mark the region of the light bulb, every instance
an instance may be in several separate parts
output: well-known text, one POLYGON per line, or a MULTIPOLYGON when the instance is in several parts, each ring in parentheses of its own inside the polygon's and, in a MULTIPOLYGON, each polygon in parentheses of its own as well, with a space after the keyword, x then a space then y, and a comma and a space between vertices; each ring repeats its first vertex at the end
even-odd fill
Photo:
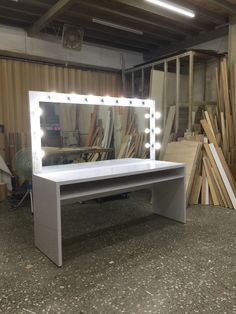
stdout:
POLYGON ((40 130, 40 137, 42 138, 44 136, 44 132, 41 128, 40 130))
POLYGON ((145 116, 146 119, 149 119, 150 118, 150 114, 146 113, 145 116))
POLYGON ((157 142, 156 144, 155 142, 155 149, 159 150, 161 148, 161 144, 157 142))
POLYGON ((150 148, 150 144, 148 143, 146 143, 145 146, 145 148, 149 149, 150 148))
POLYGON ((161 115, 161 113, 160 112, 156 112, 155 114, 155 118, 158 119, 160 119, 161 115))
POLYGON ((41 150, 41 158, 44 158, 45 157, 45 153, 44 150, 41 150))
POLYGON ((158 126, 155 130, 156 135, 157 134, 160 134, 161 132, 161 130, 158 126))
POLYGON ((38 111, 40 116, 43 115, 43 111, 41 107, 39 107, 38 111))
POLYGON ((145 131, 146 134, 149 134, 150 133, 150 129, 146 128, 145 131))

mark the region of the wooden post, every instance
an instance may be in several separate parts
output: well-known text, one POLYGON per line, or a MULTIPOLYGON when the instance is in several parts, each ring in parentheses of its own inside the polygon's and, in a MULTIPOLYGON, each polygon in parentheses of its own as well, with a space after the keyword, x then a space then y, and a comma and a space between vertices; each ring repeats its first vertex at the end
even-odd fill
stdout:
POLYGON ((179 115, 180 97, 180 59, 178 56, 176 59, 176 106, 175 123, 175 131, 176 135, 178 133, 179 125, 179 115))
POLYGON ((165 127, 167 115, 167 104, 168 106, 167 97, 167 82, 168 66, 168 62, 165 61, 164 64, 164 78, 163 95, 163 103, 162 107, 163 113, 163 128, 165 127))
POLYGON ((188 120, 188 129, 190 133, 192 130, 192 118, 193 100, 193 79, 194 61, 194 52, 191 51, 189 57, 189 103, 188 120))
POLYGON ((141 72, 141 97, 144 98, 144 69, 142 69, 141 72))
POLYGON ((132 84, 131 82, 132 86, 131 84, 132 88, 132 92, 131 90, 132 96, 133 99, 134 95, 134 73, 132 70, 132 84))

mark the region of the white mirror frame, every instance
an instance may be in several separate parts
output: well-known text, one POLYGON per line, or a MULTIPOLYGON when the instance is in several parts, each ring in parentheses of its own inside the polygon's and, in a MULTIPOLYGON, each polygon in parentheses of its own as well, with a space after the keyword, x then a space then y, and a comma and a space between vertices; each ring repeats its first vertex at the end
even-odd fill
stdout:
POLYGON ((155 161, 155 141, 156 137, 155 132, 155 101, 148 99, 144 99, 117 97, 103 96, 105 97, 89 95, 71 94, 52 92, 47 92, 29 91, 30 120, 31 132, 32 160, 33 173, 37 173, 42 172, 42 157, 41 139, 40 116, 41 115, 40 108, 40 103, 43 102, 58 103, 98 105, 113 106, 125 106, 134 107, 149 108, 150 132, 150 159, 155 161))

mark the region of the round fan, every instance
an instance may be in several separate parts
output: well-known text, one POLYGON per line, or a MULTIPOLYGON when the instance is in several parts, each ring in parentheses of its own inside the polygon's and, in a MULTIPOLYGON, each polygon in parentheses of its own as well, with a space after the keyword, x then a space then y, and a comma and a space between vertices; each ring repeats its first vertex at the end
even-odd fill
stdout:
POLYGON ((13 160, 13 168, 16 173, 18 176, 19 177, 24 177, 26 180, 31 181, 32 181, 32 161, 31 150, 27 148, 24 148, 17 152, 13 160))

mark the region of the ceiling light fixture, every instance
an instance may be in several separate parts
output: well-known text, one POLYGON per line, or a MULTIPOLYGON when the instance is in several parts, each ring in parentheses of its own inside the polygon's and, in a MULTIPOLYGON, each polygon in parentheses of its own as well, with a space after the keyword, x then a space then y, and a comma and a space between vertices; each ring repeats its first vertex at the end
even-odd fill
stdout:
POLYGON ((146 1, 161 7, 165 9, 167 9, 176 13, 187 16, 188 17, 193 18, 195 17, 195 13, 194 12, 190 10, 172 3, 167 1, 157 0, 146 0, 146 1))
POLYGON ((142 31, 131 28, 118 24, 112 23, 108 21, 98 19, 94 18, 93 17, 92 22, 103 25, 114 28, 129 32, 134 33, 139 35, 143 35, 143 32, 142 31))

